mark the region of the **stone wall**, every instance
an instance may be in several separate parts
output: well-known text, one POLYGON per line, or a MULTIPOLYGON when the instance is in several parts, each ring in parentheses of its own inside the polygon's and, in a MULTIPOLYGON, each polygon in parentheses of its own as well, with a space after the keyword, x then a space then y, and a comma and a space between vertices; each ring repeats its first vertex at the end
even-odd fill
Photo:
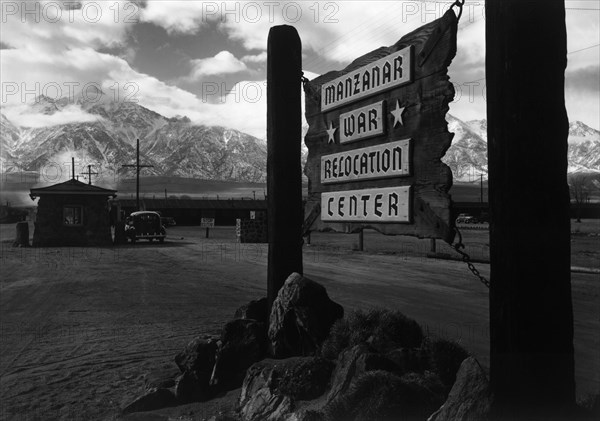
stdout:
POLYGON ((239 237, 238 239, 240 243, 268 243, 268 229, 266 213, 257 211, 256 214, 255 219, 240 219, 239 237))

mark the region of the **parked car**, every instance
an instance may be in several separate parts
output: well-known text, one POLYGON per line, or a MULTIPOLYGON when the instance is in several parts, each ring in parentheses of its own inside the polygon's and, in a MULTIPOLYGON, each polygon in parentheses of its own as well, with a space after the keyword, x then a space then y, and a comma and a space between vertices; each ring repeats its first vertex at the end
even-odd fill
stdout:
POLYGON ((166 236, 166 232, 165 228, 161 222, 161 217, 157 212, 149 211, 137 211, 139 212, 134 212, 127 218, 127 222, 125 228, 125 233, 132 243, 135 243, 137 240, 146 239, 151 242, 155 239, 162 243, 166 236))
POLYGON ((461 224, 478 223, 477 218, 471 215, 464 213, 460 213, 462 214, 459 214, 456 220, 456 224, 461 224))
POLYGON ((161 222, 163 226, 167 227, 176 225, 176 222, 174 218, 172 217, 161 217, 161 222))

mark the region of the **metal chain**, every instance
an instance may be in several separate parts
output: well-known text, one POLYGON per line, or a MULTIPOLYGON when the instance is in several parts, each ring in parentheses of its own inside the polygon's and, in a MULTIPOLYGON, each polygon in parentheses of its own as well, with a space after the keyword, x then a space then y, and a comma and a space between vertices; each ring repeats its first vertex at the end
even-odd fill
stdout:
POLYGON ((457 22, 460 21, 461 15, 462 17, 463 8, 465 1, 466 0, 456 0, 454 4, 451 7, 457 6, 459 9, 457 17, 457 22))
POLYGON ((475 276, 479 278, 480 282, 484 284, 488 288, 490 288, 490 282, 482 275, 480 273, 477 269, 473 264, 470 257, 466 252, 462 250, 465 246, 462 241, 462 235, 457 227, 455 227, 456 233, 458 234, 459 238, 458 242, 451 246, 456 251, 462 256, 462 260, 466 263, 469 269, 475 276))

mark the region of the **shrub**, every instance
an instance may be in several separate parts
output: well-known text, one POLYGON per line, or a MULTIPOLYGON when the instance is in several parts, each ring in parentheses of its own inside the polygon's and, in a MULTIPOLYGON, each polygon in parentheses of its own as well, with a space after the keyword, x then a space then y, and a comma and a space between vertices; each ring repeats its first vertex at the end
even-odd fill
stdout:
POLYGON ((447 387, 451 388, 456 379, 456 375, 462 363, 469 355, 467 351, 455 342, 443 339, 426 340, 426 349, 428 349, 430 366, 434 372, 438 375, 440 379, 447 387))
POLYGON ((416 382, 408 382, 393 374, 383 371, 369 371, 362 375, 348 393, 334 400, 323 409, 326 420, 362 421, 381 420, 404 420, 425 419, 439 407, 439 399, 429 390, 416 382))
POLYGON ((420 326, 413 320, 407 317, 400 312, 383 309, 373 309, 365 312, 361 310, 351 312, 347 318, 337 320, 330 330, 329 336, 322 345, 321 354, 324 358, 335 359, 345 349, 363 342, 367 342, 376 350, 382 353, 401 347, 411 348, 420 346, 423 340, 423 335, 420 326))

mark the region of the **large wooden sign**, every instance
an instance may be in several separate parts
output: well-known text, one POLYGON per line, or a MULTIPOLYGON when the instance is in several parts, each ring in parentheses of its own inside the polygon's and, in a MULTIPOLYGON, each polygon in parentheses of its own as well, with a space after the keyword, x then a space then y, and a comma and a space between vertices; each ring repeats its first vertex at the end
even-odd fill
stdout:
POLYGON ((448 192, 452 184, 451 169, 440 160, 450 146, 453 135, 448 130, 445 118, 449 102, 454 98, 454 90, 446 72, 456 52, 457 18, 451 9, 441 18, 410 33, 391 46, 380 48, 357 59, 344 70, 330 72, 305 84, 306 102, 306 117, 310 127, 304 139, 309 151, 305 172, 309 180, 309 194, 305 211, 304 231, 330 229, 345 232, 356 232, 364 228, 373 228, 385 234, 402 234, 428 238, 440 238, 452 242, 454 235, 454 224, 450 214, 450 196, 448 192))

